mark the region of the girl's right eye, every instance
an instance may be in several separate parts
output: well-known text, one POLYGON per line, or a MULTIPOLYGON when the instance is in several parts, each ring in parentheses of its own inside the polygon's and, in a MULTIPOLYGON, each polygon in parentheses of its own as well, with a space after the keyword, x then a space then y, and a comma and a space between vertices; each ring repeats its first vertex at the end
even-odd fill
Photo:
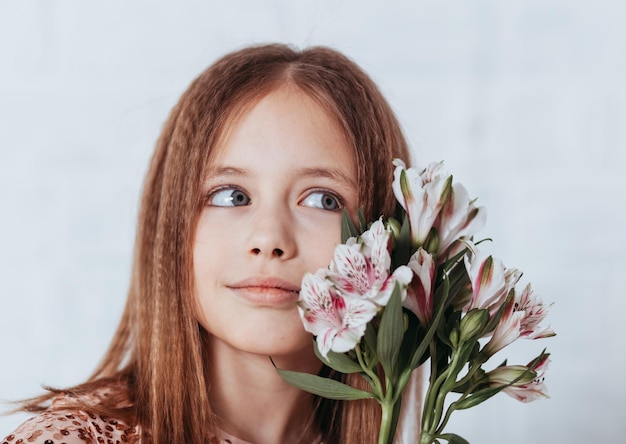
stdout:
POLYGON ((224 188, 211 193, 208 197, 207 202, 209 206, 225 207, 245 206, 250 204, 250 200, 249 196, 239 189, 229 188, 224 188))

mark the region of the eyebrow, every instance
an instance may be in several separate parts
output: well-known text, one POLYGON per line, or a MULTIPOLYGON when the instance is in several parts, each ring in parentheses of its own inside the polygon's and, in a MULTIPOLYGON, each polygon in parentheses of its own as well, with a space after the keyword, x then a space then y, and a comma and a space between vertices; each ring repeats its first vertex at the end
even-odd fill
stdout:
MULTIPOLYGON (((293 176, 310 178, 321 177, 328 178, 335 181, 343 183, 346 185, 356 188, 356 183, 346 174, 341 169, 335 168, 321 168, 314 167, 310 168, 301 168, 293 172, 293 176)), ((214 177, 233 177, 249 175, 249 169, 226 166, 221 167, 213 167, 208 169, 206 176, 208 180, 214 177)))
POLYGON ((331 179, 335 181, 342 182, 352 187, 356 188, 356 183, 346 174, 341 169, 333 168, 303 168, 296 171, 295 174, 299 177, 323 177, 331 179))
POLYGON ((227 176, 225 177, 234 176, 244 176, 249 174, 247 169, 233 167, 229 167, 210 167, 206 173, 207 179, 217 176, 227 176))

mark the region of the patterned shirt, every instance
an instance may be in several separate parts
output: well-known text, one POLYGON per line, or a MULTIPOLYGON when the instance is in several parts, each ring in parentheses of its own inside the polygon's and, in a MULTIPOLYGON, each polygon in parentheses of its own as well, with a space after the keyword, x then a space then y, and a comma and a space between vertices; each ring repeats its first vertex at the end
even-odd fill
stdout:
MULTIPOLYGON (((27 420, 12 433, 0 441, 0 444, 141 444, 141 426, 127 424, 122 421, 75 409, 75 398, 65 395, 59 395, 54 400, 49 408, 43 412, 27 420)), ((251 444, 222 431, 218 431, 218 436, 213 437, 208 444, 251 444)), ((114 391, 119 392, 120 387, 100 389, 96 394, 80 399, 89 403, 99 403, 114 391)))

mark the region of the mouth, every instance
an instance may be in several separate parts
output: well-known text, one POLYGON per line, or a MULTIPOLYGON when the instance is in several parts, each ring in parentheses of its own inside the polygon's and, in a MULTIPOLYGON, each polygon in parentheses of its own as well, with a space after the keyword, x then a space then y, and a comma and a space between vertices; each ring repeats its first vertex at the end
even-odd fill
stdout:
POLYGON ((255 277, 248 278, 227 286, 229 288, 239 296, 256 305, 269 306, 273 306, 294 305, 299 296, 300 287, 295 285, 288 281, 283 279, 272 277, 255 277))

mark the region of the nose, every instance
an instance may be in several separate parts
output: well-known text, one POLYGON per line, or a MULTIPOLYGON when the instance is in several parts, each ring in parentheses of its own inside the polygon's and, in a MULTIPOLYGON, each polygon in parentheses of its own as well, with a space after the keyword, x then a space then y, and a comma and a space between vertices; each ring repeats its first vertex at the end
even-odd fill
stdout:
POLYGON ((294 256, 297 250, 295 236, 295 229, 293 221, 288 211, 282 210, 273 207, 257 210, 254 214, 249 242, 249 253, 253 256, 286 260, 294 256))

